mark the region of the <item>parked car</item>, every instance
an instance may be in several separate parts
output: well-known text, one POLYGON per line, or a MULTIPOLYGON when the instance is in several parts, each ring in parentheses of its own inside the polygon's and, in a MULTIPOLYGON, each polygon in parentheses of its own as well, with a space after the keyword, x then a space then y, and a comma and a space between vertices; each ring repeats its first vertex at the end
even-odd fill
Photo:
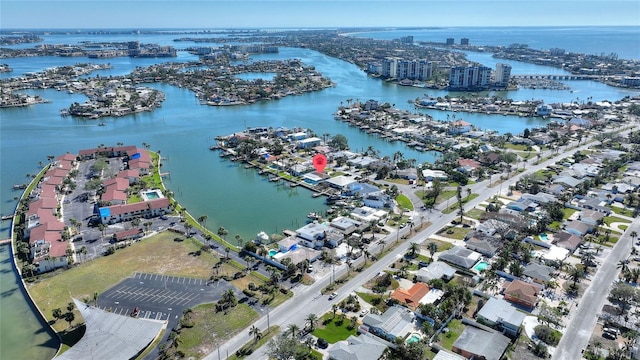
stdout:
POLYGON ((369 310, 367 309, 363 309, 360 313, 361 314, 358 316, 363 317, 367 314, 368 314, 369 310))
POLYGON ((311 273, 313 270, 313 265, 309 265, 307 269, 307 273, 311 273))
POLYGON ((605 339, 615 340, 617 339, 617 335, 609 332, 603 332, 602 337, 607 338, 605 339))
POLYGON ((337 295, 337 292, 334 292, 330 294, 328 300, 332 300, 337 297, 338 293, 337 295))
POLYGON ((318 347, 322 349, 326 349, 328 347, 328 343, 325 339, 319 338, 318 338, 316 343, 318 347))

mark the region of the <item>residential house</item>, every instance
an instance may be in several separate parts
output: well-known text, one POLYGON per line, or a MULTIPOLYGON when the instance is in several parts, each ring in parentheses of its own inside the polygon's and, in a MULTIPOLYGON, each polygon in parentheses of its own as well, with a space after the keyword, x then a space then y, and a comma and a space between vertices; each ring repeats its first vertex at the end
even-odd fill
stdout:
POLYGON ((594 226, 581 221, 575 220, 568 220, 563 224, 563 228, 566 232, 582 237, 588 233, 590 233, 594 230, 594 226))
POLYGON ((553 243, 558 246, 566 249, 572 252, 576 250, 582 241, 582 237, 565 231, 560 232, 553 235, 553 243))
POLYGON ((578 220, 588 224, 594 226, 598 225, 602 221, 605 216, 605 214, 601 212, 593 210, 582 210, 578 215, 578 220))
POLYGON ((484 329, 473 326, 467 326, 453 344, 452 351, 461 355, 468 359, 499 360, 502 356, 510 343, 510 339, 503 335, 499 332, 488 328, 484 329))
POLYGON ((598 211, 608 215, 611 213, 611 209, 606 206, 608 201, 601 200, 597 198, 591 197, 587 197, 579 200, 578 205, 583 208, 598 211))
POLYGON ((515 337, 519 334, 521 326, 526 315, 508 302, 502 299, 491 297, 478 312, 476 316, 477 320, 481 323, 498 329, 508 336, 515 337))
POLYGON ((504 299, 518 305, 520 305, 528 309, 533 309, 537 305, 538 299, 538 295, 542 289, 541 285, 529 283, 519 280, 514 280, 508 283, 507 283, 503 291, 504 299))
POLYGON ((480 167, 480 163, 478 161, 471 159, 458 159, 458 166, 457 170, 464 173, 468 174, 472 174, 480 167))
POLYGON ((310 248, 318 249, 324 246, 326 237, 329 230, 329 226, 322 224, 312 222, 296 230, 296 234, 302 244, 310 248))
POLYGON ((334 344, 328 351, 328 358, 331 360, 376 360, 380 358, 386 349, 387 345, 377 340, 376 337, 372 337, 364 335, 356 337, 352 335, 344 341, 340 341, 334 344))
POLYGON ((506 223, 497 219, 489 219, 484 221, 476 226, 476 231, 480 232, 486 235, 493 236, 496 232, 500 232, 510 226, 506 223))
POLYGON ((370 313, 363 318, 363 323, 358 329, 358 333, 369 333, 379 337, 387 341, 394 342, 396 338, 405 338, 408 334, 414 330, 414 322, 415 316, 413 311, 401 306, 392 306, 386 310, 383 314, 374 314, 370 313))
POLYGON ((522 197, 517 200, 518 201, 513 201, 509 202, 506 206, 506 208, 514 210, 520 212, 525 212, 523 211, 530 212, 534 211, 537 209, 538 205, 537 203, 531 200, 522 197))
POLYGON ((458 121, 451 122, 447 132, 454 135, 466 133, 470 131, 471 131, 472 125, 471 123, 461 120, 456 120, 458 121))
POLYGON ((430 290, 430 287, 424 283, 418 282, 413 285, 410 289, 406 289, 398 288, 392 292, 390 298, 397 300, 411 309, 414 310, 420 305, 420 302, 424 296, 425 297, 430 290))
POLYGON ((466 358, 457 354, 449 352, 449 351, 442 349, 440 349, 432 360, 466 360, 466 358))
POLYGON ((483 233, 479 231, 469 232, 465 238, 465 246, 466 248, 477 252, 489 258, 493 257, 500 249, 502 246, 500 239, 494 237, 483 233))
POLYGON ((471 250, 465 248, 460 246, 456 246, 444 252, 439 256, 439 260, 445 261, 455 266, 465 269, 470 269, 480 260, 481 254, 471 250))
POLYGON ((523 275, 529 277, 535 282, 539 284, 544 284, 552 279, 554 277, 552 276, 554 269, 548 266, 543 265, 536 263, 530 263, 524 268, 523 275))
POLYGON ((552 180, 552 183, 556 184, 560 184, 564 185, 569 188, 574 188, 579 185, 583 181, 570 176, 558 176, 552 180))
POLYGON ((329 185, 330 187, 338 189, 343 191, 347 191, 353 184, 357 183, 357 179, 356 181, 355 178, 351 176, 339 175, 340 176, 333 177, 326 180, 325 183, 329 185))
POLYGON ((428 181, 432 181, 436 179, 445 181, 448 179, 448 175, 443 171, 441 170, 423 169, 422 172, 423 178, 427 180, 428 181))
POLYGON ((366 206, 353 209, 350 216, 356 220, 361 221, 365 223, 369 223, 373 222, 376 223, 385 218, 389 215, 386 211, 382 210, 377 210, 366 206))
POLYGON ((417 270, 416 275, 416 279, 417 281, 426 283, 433 279, 442 279, 448 281, 452 279, 455 274, 456 270, 444 262, 440 261, 434 261, 427 266, 428 267, 423 267, 417 270))
POLYGON ((342 233, 346 235, 350 235, 351 234, 361 227, 362 223, 351 218, 345 217, 340 216, 332 220, 329 225, 334 228, 338 230, 342 233))
POLYGON ((296 141, 296 147, 299 149, 306 149, 314 147, 319 145, 322 143, 322 139, 321 139, 317 137, 310 137, 312 138, 308 138, 296 141))

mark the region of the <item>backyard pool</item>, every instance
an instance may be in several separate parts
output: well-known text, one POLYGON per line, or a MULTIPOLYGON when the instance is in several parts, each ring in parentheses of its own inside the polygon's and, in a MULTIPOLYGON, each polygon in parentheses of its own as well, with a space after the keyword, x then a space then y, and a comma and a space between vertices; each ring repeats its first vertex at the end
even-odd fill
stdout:
POLYGON ((270 257, 274 257, 279 251, 274 249, 270 249, 272 250, 269 250, 269 255, 270 257))
POLYGON ((546 242, 549 241, 548 237, 546 233, 541 233, 540 235, 539 233, 539 237, 542 241, 546 242))
POLYGON ((484 261, 481 261, 474 265, 473 269, 479 272, 487 269, 489 265, 488 263, 484 261))
POLYGON ((421 340, 421 336, 419 334, 413 333, 408 337, 406 341, 407 344, 418 342, 421 340))

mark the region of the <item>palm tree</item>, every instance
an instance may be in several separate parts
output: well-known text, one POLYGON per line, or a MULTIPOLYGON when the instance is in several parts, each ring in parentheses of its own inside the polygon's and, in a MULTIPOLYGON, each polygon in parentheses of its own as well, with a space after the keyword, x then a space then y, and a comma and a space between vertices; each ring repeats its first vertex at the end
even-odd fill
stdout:
POLYGON ((418 249, 419 249, 419 245, 417 243, 413 242, 410 245, 410 257, 414 257, 415 256, 418 249))
POLYGON ((572 267, 569 273, 569 276, 572 281, 574 285, 581 279, 583 275, 583 271, 577 267, 572 267))
POLYGON ((197 220, 197 221, 203 228, 206 227, 206 220, 208 219, 208 215, 201 215, 197 220))
POLYGON ((219 236, 226 240, 225 237, 228 233, 228 231, 222 226, 218 228, 217 232, 218 236, 219 236))
POLYGON ((338 310, 338 305, 334 303, 332 306, 333 319, 335 319, 337 310, 338 310))
POLYGON ((438 248, 437 244, 434 242, 430 242, 427 244, 427 248, 430 254, 431 260, 432 263, 433 261, 433 257, 436 252, 437 252, 438 248))
POLYGON ((623 274, 625 274, 629 271, 629 267, 627 261, 625 260, 620 260, 615 268, 620 269, 623 274))
POLYGON ((262 336, 262 334, 259 328, 258 328, 254 325, 252 325, 249 332, 249 335, 254 337, 254 345, 262 336))
POLYGON ((190 235, 190 231, 193 226, 193 225, 189 224, 191 223, 188 223, 188 222, 184 224, 185 232, 185 236, 189 237, 190 235))
POLYGON ((316 314, 312 313, 311 313, 307 315, 306 321, 309 327, 309 332, 313 332, 319 320, 316 314))
POLYGON ((296 324, 292 323, 293 324, 289 324, 287 328, 287 333, 290 334, 292 339, 294 339, 296 338, 296 334, 299 332, 300 328, 296 324))
POLYGON ((638 233, 635 231, 631 231, 629 235, 632 239, 632 245, 631 243, 632 248, 634 246, 633 243, 634 243, 636 238, 638 237, 638 233))

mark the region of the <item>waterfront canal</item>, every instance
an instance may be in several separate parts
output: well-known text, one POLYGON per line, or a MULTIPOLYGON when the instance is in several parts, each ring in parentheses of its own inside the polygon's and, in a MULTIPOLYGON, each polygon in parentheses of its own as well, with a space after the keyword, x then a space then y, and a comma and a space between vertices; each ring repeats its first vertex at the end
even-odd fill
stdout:
MULTIPOLYGON (((47 155, 57 155, 103 144, 114 145, 119 142, 140 145, 145 141, 165 158, 162 171, 172 174, 165 180, 168 188, 174 191, 177 198, 193 216, 208 215, 207 226, 214 230, 221 226, 227 228, 230 238, 237 234, 250 241, 261 230, 269 234, 303 225, 308 212, 320 212, 326 208, 322 198, 313 198, 308 190, 271 184, 253 171, 219 157, 217 153, 209 150, 215 136, 230 134, 251 126, 292 127, 309 128, 318 134, 344 134, 353 151, 361 151, 372 145, 387 156, 401 150, 406 158, 414 158, 419 163, 434 161, 436 154, 417 152, 401 143, 391 143, 334 120, 332 114, 341 103, 349 99, 365 101, 371 99, 395 104, 398 108, 415 111, 407 101, 424 95, 443 96, 448 92, 389 84, 369 77, 354 65, 307 49, 282 48, 280 53, 254 56, 255 60, 299 58, 333 80, 336 86, 319 92, 289 97, 275 101, 235 107, 212 107, 200 105, 191 91, 163 84, 150 84, 166 93, 166 100, 158 111, 126 117, 103 119, 107 126, 97 126, 97 121, 60 116, 58 111, 76 101, 83 102, 85 96, 52 90, 31 91, 52 102, 24 108, 1 109, 0 138, 2 170, 0 188, 2 214, 12 213, 19 193, 11 190, 11 185, 30 181, 25 174, 38 172, 39 162, 46 162, 47 155)), ((11 272, 7 246, 2 248, 2 324, 0 358, 46 359, 52 356, 51 338, 31 311, 22 294, 11 285, 17 283, 11 272), (18 323, 25 331, 13 329, 18 323)), ((497 94, 519 100, 543 99, 547 102, 567 102, 592 95, 593 100, 613 100, 638 93, 610 87, 593 81, 570 81, 573 90, 521 90, 497 94)), ((537 118, 525 118, 456 113, 455 117, 464 119, 482 128, 517 134, 527 127, 543 126, 546 122, 537 118)), ((19 64, 22 72, 39 71, 48 67, 91 61, 75 58, 23 59, 3 59, 3 62, 19 64)), ((106 76, 127 74, 135 67, 166 60, 121 58, 102 61, 111 63, 115 68, 99 73, 106 76)), ((544 69, 535 65, 514 66, 513 73, 544 73, 544 69)), ((437 119, 446 120, 446 113, 429 112, 437 119)), ((191 55, 181 52, 177 61, 193 59, 191 55)), ((8 237, 8 222, 3 222, 2 238, 8 237)), ((163 42, 145 38, 144 42, 163 42)))

